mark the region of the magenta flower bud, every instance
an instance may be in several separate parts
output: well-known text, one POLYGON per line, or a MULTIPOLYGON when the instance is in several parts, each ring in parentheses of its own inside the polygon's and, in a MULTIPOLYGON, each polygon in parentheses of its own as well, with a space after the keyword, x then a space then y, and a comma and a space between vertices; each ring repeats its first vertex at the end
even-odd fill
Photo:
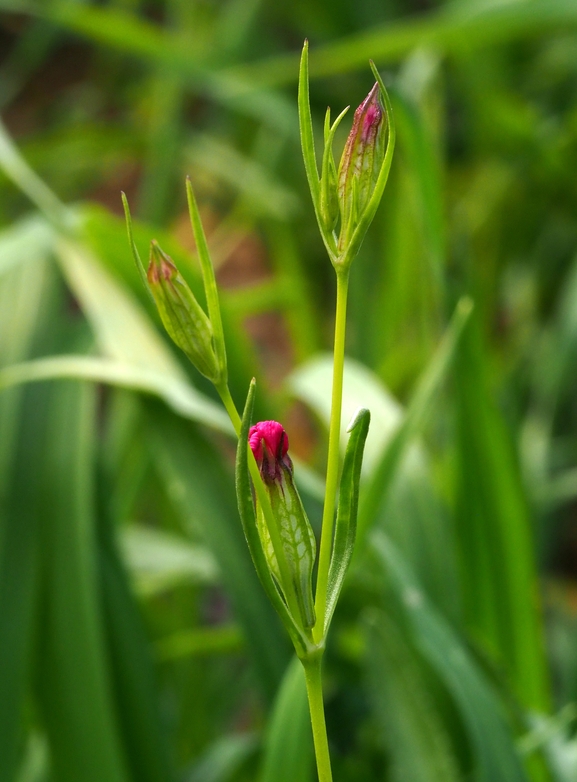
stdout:
POLYGON ((263 421, 251 427, 249 433, 249 445, 254 455, 265 483, 270 484, 276 480, 281 480, 281 465, 290 471, 292 476, 292 462, 288 454, 288 437, 282 425, 275 421, 263 421))
POLYGON ((382 165, 386 149, 387 114, 381 100, 380 86, 376 82, 367 97, 355 112, 352 128, 344 148, 338 171, 338 196, 341 215, 341 227, 339 243, 342 248, 346 246, 359 219, 368 203, 373 191, 382 165))
POLYGON ((171 259, 154 240, 151 244, 150 260, 147 275, 148 284, 156 304, 165 329, 175 344, 183 350, 189 359, 201 373, 214 382, 219 379, 219 368, 213 347, 213 332, 211 323, 186 282, 171 259))
MULTIPOLYGON (((273 514, 278 525, 284 553, 297 598, 302 622, 305 627, 312 627, 315 621, 314 604, 312 594, 312 575, 316 552, 316 540, 293 480, 293 466, 288 451, 288 437, 282 425, 275 421, 264 421, 256 424, 250 428, 248 441, 270 499, 273 514)), ((271 572, 279 585, 283 589, 282 578, 264 515, 257 501, 257 524, 262 546, 271 572)))

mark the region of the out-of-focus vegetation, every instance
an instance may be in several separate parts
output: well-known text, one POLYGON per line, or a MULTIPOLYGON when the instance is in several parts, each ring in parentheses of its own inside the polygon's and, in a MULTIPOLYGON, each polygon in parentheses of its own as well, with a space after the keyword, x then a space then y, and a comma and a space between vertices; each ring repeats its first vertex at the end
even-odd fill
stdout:
MULTIPOLYGON (((372 411, 359 523, 361 540, 336 614, 325 665, 327 716, 335 780, 400 782, 574 782, 577 775, 577 6, 573 0, 344 1, 138 0, 26 2, 0 1, 0 388, 0 781, 5 782, 310 782, 314 777, 309 720, 301 673, 253 571, 234 502, 232 433, 210 387, 167 341, 132 263, 121 214, 120 189, 130 196, 141 254, 154 236, 200 290, 185 202, 184 175, 192 176, 219 269, 233 392, 241 407, 252 374, 259 378, 259 417, 283 420, 299 462, 295 471, 312 520, 320 518, 330 381, 333 274, 316 230, 300 153, 296 107, 297 57, 305 35, 311 42, 311 97, 319 142, 325 109, 359 104, 372 84, 368 58, 388 77, 397 123, 397 150, 385 199, 352 270, 345 417, 361 403, 372 411)), ((342 146, 349 126, 345 119, 336 140, 342 146)))

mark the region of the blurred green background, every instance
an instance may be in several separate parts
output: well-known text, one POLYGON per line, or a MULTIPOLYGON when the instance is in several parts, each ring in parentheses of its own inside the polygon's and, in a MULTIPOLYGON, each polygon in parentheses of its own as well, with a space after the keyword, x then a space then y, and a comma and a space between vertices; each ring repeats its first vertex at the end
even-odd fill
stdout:
MULTIPOLYGON (((373 83, 367 61, 373 57, 391 91, 399 140, 383 203, 352 270, 345 417, 362 403, 374 413, 365 464, 358 550, 333 625, 325 666, 325 699, 335 782, 576 782, 577 762, 577 4, 574 0, 295 0, 286 4, 252 0, 0 1, 0 672, 0 781, 6 782, 312 782, 315 778, 305 692, 287 640, 254 575, 237 516, 233 482, 234 440, 212 389, 168 342, 131 262, 119 192, 130 198, 141 255, 155 237, 199 292, 199 275, 186 210, 184 179, 189 173, 198 196, 222 292, 233 396, 241 407, 251 376, 259 381, 258 416, 284 421, 308 512, 318 528, 326 447, 334 277, 317 233, 300 153, 296 104, 297 61, 304 37, 311 41, 311 107, 320 146, 325 109, 359 105, 373 83)), ((351 117, 340 128, 334 151, 339 156, 351 117)))

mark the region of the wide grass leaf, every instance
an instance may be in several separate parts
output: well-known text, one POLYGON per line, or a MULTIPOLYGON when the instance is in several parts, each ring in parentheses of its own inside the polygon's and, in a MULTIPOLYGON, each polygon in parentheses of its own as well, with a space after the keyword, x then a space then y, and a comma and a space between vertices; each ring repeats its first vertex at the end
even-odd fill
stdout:
POLYGON ((397 596, 407 619, 412 642, 439 677, 454 700, 466 729, 475 758, 474 782, 527 782, 527 778, 516 749, 512 733, 506 722, 499 702, 488 679, 480 670, 455 632, 429 601, 403 561, 401 556, 382 531, 376 531, 371 534, 371 548, 397 596))
POLYGON ((486 361, 478 324, 472 322, 459 351, 457 370, 457 414, 458 426, 457 457, 457 519, 456 528, 461 564, 465 617, 471 632, 498 664, 504 667, 516 696, 526 708, 547 713, 550 706, 549 682, 546 667, 540 617, 539 594, 529 511, 510 435, 489 391, 486 361))
POLYGON ((308 707, 304 670, 298 658, 294 657, 286 671, 272 710, 266 734, 260 782, 308 782, 312 779, 313 757, 312 731, 308 707))
POLYGON ((418 660, 396 625, 386 615, 378 613, 372 616, 368 631, 368 644, 366 661, 370 693, 392 767, 391 782, 460 782, 461 775, 449 741, 448 734, 422 673, 418 660))
POLYGON ((130 778, 114 703, 110 666, 106 646, 99 581, 94 489, 93 484, 96 401, 93 386, 72 382, 61 382, 51 387, 51 399, 48 417, 49 424, 45 448, 45 493, 43 497, 42 528, 42 645, 38 649, 38 688, 42 717, 49 736, 51 763, 55 778, 62 782, 103 782, 127 782, 130 778))

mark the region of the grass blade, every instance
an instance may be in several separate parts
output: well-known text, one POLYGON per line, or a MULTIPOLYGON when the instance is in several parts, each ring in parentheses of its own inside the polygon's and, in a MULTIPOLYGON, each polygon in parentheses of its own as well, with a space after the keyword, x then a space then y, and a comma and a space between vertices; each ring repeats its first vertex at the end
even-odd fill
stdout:
POLYGON ((294 657, 287 669, 273 707, 266 735, 260 782, 308 782, 312 779, 313 757, 312 733, 308 705, 304 671, 298 658, 294 657))
POLYGON ((475 780, 479 782, 527 782, 527 778, 518 756, 512 736, 490 684, 476 666, 452 629, 431 605, 403 562, 399 553, 381 531, 375 531, 370 537, 371 548, 380 563, 396 594, 407 619, 414 644, 445 684, 459 710, 475 754, 476 763, 475 780))
POLYGON ((460 782, 461 776, 444 725, 423 677, 418 660, 398 628, 385 615, 377 614, 372 617, 368 630, 367 665, 370 691, 392 766, 391 781, 396 782, 460 782))
POLYGON ((41 624, 44 630, 38 663, 39 668, 38 689, 42 715, 49 738, 52 769, 55 777, 64 782, 103 782, 127 782, 129 775, 113 700, 111 675, 102 618, 93 494, 92 489, 95 407, 94 391, 90 386, 64 382, 52 387, 45 458, 45 487, 42 516, 43 604, 41 624))

